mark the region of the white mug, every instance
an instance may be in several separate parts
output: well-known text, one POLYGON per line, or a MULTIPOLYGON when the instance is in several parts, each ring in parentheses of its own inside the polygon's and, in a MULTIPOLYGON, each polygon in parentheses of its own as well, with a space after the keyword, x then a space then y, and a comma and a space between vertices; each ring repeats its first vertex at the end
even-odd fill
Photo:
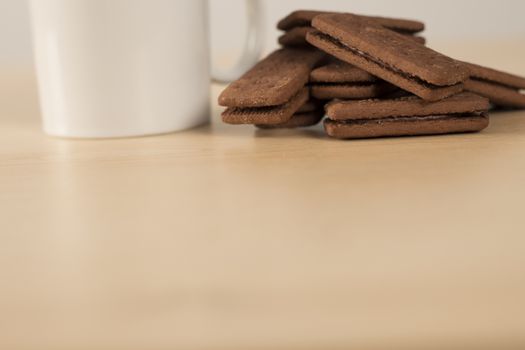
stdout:
POLYGON ((30 0, 33 29, 35 60, 37 71, 44 130, 51 135, 76 138, 100 138, 125 137, 167 133, 191 128, 208 122, 210 114, 210 77, 223 81, 234 79, 257 61, 260 53, 260 0, 247 0, 248 20, 249 25, 245 51, 237 66, 227 71, 214 70, 211 75, 209 66, 208 11, 207 0, 30 0))

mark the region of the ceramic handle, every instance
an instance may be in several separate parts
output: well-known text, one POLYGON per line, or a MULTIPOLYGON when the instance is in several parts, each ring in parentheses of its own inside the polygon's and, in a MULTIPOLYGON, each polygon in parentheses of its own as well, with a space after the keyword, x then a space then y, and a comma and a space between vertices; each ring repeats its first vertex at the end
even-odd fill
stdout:
POLYGON ((246 0, 246 8, 248 20, 248 26, 244 46, 244 50, 242 55, 233 67, 226 69, 220 69, 216 66, 212 66, 212 77, 214 81, 223 83, 230 82, 237 79, 254 65, 256 64, 260 57, 263 45, 263 21, 264 21, 262 0, 246 0))

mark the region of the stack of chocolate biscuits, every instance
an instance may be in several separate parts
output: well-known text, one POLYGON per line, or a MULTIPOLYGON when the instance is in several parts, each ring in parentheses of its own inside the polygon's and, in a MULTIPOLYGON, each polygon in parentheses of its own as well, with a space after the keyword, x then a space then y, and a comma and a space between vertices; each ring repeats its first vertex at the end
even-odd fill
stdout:
MULTIPOLYGON (((323 59, 324 55, 321 51, 311 48, 283 48, 272 53, 237 81, 233 82, 219 97, 219 105, 228 107, 222 116, 224 122, 232 124, 252 124, 264 126, 308 126, 295 122, 290 123, 297 113, 301 120, 305 120, 304 113, 311 114, 322 110, 322 106, 310 101, 310 94, 307 85, 311 71, 323 59)), ((322 119, 322 114, 316 122, 322 119)))
POLYGON ((424 30, 424 24, 418 21, 330 12, 308 11, 296 11, 279 22, 278 28, 286 32, 278 40, 283 47, 271 54, 223 92, 219 99, 220 105, 228 107, 222 116, 224 122, 232 124, 252 124, 265 129, 306 127, 316 124, 326 115, 324 122, 326 132, 329 136, 340 139, 350 139, 395 136, 431 135, 481 131, 489 125, 488 112, 491 107, 525 108, 525 79, 509 74, 452 59, 425 46, 425 39, 416 35, 424 30))
MULTIPOLYGON (((331 14, 331 12, 299 10, 292 13, 280 21, 276 27, 285 32, 279 37, 278 41, 282 46, 299 47, 308 45, 306 38, 307 34, 316 30, 312 26, 312 22, 315 17, 326 14, 331 14)), ((420 43, 425 44, 426 38, 416 35, 425 29, 423 22, 402 19, 381 17, 361 16, 366 19, 374 21, 387 28, 410 37, 415 41, 420 43)))

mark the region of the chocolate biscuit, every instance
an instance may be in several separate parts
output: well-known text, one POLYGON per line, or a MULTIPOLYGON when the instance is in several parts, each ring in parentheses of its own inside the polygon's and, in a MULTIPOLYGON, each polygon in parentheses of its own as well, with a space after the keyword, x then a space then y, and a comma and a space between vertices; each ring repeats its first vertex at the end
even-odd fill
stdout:
POLYGON ((352 101, 334 101, 327 104, 325 108, 327 116, 333 120, 368 119, 373 119, 393 117, 402 117, 423 116, 455 114, 481 112, 490 109, 489 101, 485 98, 469 92, 464 92, 445 99, 434 102, 427 102, 415 96, 410 96, 391 99, 383 99, 352 101))
POLYGON ((462 64, 390 30, 386 29, 375 23, 351 14, 320 15, 314 18, 311 24, 319 31, 307 33, 307 41, 322 50, 346 62, 362 69, 426 100, 435 101, 463 91, 463 83, 469 76, 468 69, 462 64))
POLYGON ((369 82, 361 83, 344 83, 330 84, 332 83, 314 84, 310 85, 311 96, 320 100, 345 99, 366 99, 382 97, 396 90, 396 87, 383 81, 368 83, 369 82))
POLYGON ((473 132, 479 132, 486 128, 489 124, 489 120, 487 115, 483 113, 470 113, 461 115, 442 115, 415 117, 383 118, 379 119, 365 119, 341 121, 334 121, 330 119, 326 119, 324 123, 325 130, 329 136, 340 139, 356 139, 386 137, 411 136, 432 135, 473 132))
POLYGON ((488 114, 489 102, 486 98, 470 93, 462 93, 437 102, 427 102, 415 96, 410 96, 393 99, 356 101, 335 101, 326 105, 326 112, 328 119, 325 123, 325 128, 329 136, 337 138, 369 138, 391 136, 409 136, 452 133, 481 131, 488 126, 488 114))
MULTIPOLYGON (((292 13, 284 19, 278 25, 279 29, 285 30, 285 33, 279 37, 278 41, 280 45, 287 47, 302 47, 311 45, 306 40, 307 33, 312 31, 311 22, 315 16, 322 14, 336 13, 334 12, 310 11, 304 11, 300 10, 292 13)), ((424 24, 420 22, 416 21, 379 17, 361 16, 361 17, 376 21, 387 28, 396 31, 417 42, 424 45, 427 41, 424 37, 413 35, 424 30, 424 24)))
POLYGON ((520 89, 525 89, 525 77, 523 77, 501 71, 486 67, 481 66, 476 64, 463 62, 469 70, 471 78, 474 78, 479 80, 483 80, 491 82, 513 88, 520 89))
POLYGON ((413 40, 418 43, 422 45, 425 45, 427 43, 427 39, 425 37, 421 36, 406 35, 405 37, 413 40))
POLYGON ((317 68, 310 73, 310 81, 311 95, 316 98, 321 100, 342 99, 367 99, 381 97, 398 89, 390 84, 380 80, 366 72, 358 68, 333 58, 325 65, 317 68))
POLYGON ((321 108, 317 110, 308 112, 300 113, 295 113, 290 120, 286 122, 281 124, 263 125, 255 125, 259 128, 264 129, 291 129, 312 126, 318 124, 322 120, 324 116, 324 112, 321 108))
POLYGON ((474 79, 469 79, 465 84, 465 89, 467 90, 486 97, 497 107, 514 108, 522 109, 525 108, 525 94, 515 89, 486 81, 474 79))
POLYGON ((229 124, 258 124, 262 125, 275 124, 281 124, 286 122, 308 101, 309 95, 308 88, 304 87, 286 103, 278 106, 256 107, 228 107, 222 114, 222 121, 229 124))
MULTIPOLYGON (((281 46, 288 47, 301 47, 310 46, 306 39, 307 34, 316 30, 312 27, 296 27, 287 31, 278 38, 278 42, 281 46)), ((409 34, 406 34, 405 37, 415 41, 420 44, 425 45, 426 43, 426 38, 421 36, 417 36, 409 34)))
POLYGON ((306 42, 306 37, 307 33, 315 30, 309 26, 307 27, 297 27, 293 28, 281 35, 278 39, 279 44, 283 46, 290 47, 300 47, 309 45, 307 41, 306 42))
POLYGON ((317 65, 325 55, 317 49, 300 49, 284 48, 274 52, 260 62, 238 80, 229 85, 222 93, 219 98, 219 103, 221 106, 242 108, 247 107, 266 107, 283 105, 291 100, 305 85, 308 81, 311 70, 317 65))
MULTIPOLYGON (((401 19, 370 16, 365 16, 361 15, 360 17, 375 21, 386 28, 408 34, 414 34, 423 31, 425 27, 424 23, 417 21, 401 19)), ((298 27, 306 27, 310 26, 313 19, 317 16, 325 14, 335 14, 335 12, 316 11, 306 10, 300 10, 293 12, 279 22, 277 26, 278 29, 285 31, 298 27)))
POLYGON ((303 113, 312 112, 318 110, 324 110, 324 105, 321 101, 314 99, 310 99, 310 100, 300 107, 297 113, 303 113))
POLYGON ((521 90, 525 90, 525 78, 493 69, 469 63, 465 63, 470 71, 470 79, 465 84, 465 89, 486 97, 496 106, 500 107, 517 108, 525 108, 525 93, 521 90))
POLYGON ((363 70, 347 63, 333 58, 326 64, 321 66, 313 70, 310 75, 310 83, 341 83, 364 82, 376 82, 378 79, 374 76, 363 70))

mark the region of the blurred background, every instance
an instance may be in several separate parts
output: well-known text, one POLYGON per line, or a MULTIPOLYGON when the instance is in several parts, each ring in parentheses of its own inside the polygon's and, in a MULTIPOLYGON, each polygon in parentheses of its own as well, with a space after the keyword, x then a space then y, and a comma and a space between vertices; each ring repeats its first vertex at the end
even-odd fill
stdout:
MULTIPOLYGON (((482 1, 468 0, 444 0, 436 1, 402 0, 391 1, 387 0, 288 0, 284 1, 274 0, 265 0, 266 52, 275 47, 279 32, 276 28, 277 21, 292 11, 298 9, 312 9, 344 11, 357 13, 423 20, 428 27, 423 35, 427 38, 429 46, 452 57, 499 68, 516 73, 523 73, 523 66, 516 63, 509 54, 517 43, 525 44, 525 22, 523 18, 525 11, 525 0, 486 0, 482 1)), ((244 25, 243 0, 210 0, 213 55, 216 61, 226 64, 231 63, 241 44, 243 31, 238 28, 240 23, 244 25)))
MULTIPOLYGON (((523 18, 525 11, 525 0, 488 0, 484 1, 466 0, 444 0, 436 1, 402 0, 393 1, 387 0, 288 0, 284 1, 274 0, 265 0, 266 52, 274 48, 278 32, 274 25, 280 18, 295 9, 320 9, 346 11, 367 14, 413 18, 425 21, 428 28, 425 35, 429 40, 429 45, 460 58, 476 60, 476 57, 469 57, 469 46, 486 46, 486 50, 492 50, 488 42, 498 43, 498 47, 511 46, 518 42, 525 43, 525 22, 523 18)), ((31 64, 31 45, 29 19, 26 0, 0 0, 0 64, 31 64)), ((245 25, 243 0, 210 0, 212 39, 212 45, 214 56, 226 64, 233 59, 240 48, 243 32, 239 27, 245 25)), ((503 51, 501 55, 490 55, 503 68, 512 69, 509 63, 506 67, 504 57, 507 53, 503 51)), ((484 60, 478 57, 478 61, 484 60)))

